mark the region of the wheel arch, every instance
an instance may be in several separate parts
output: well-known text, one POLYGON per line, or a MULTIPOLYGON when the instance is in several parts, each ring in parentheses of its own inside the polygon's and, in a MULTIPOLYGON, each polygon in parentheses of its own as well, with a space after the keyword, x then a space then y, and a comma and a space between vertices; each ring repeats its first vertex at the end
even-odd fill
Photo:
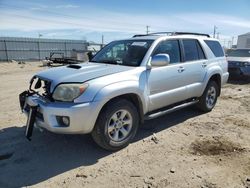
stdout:
POLYGON ((215 74, 213 74, 210 78, 208 82, 209 83, 211 81, 215 81, 218 86, 219 90, 218 93, 219 91, 218 96, 220 96, 221 92, 221 75, 218 73, 215 74))
POLYGON ((220 96, 221 92, 222 80, 222 75, 223 73, 220 67, 218 66, 214 66, 210 68, 209 68, 206 75, 204 79, 204 85, 202 90, 202 94, 204 92, 206 88, 208 83, 211 81, 215 81, 219 88, 218 96, 220 96))
POLYGON ((124 99, 130 101, 135 107, 138 111, 139 117, 139 122, 142 123, 144 122, 144 118, 143 103, 139 95, 135 93, 128 93, 124 94, 118 95, 112 98, 111 98, 105 102, 100 111, 98 115, 99 116, 106 107, 111 103, 115 101, 120 99, 124 99))

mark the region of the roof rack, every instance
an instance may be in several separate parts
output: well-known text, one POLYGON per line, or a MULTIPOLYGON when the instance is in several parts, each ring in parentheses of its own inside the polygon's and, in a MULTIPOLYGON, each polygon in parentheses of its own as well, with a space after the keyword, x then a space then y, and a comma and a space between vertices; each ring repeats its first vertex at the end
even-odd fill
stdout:
POLYGON ((210 35, 208 34, 199 33, 187 32, 155 32, 157 33, 142 34, 137 34, 132 37, 141 37, 145 36, 160 35, 166 35, 170 36, 181 35, 192 35, 205 36, 209 38, 210 38, 210 35))

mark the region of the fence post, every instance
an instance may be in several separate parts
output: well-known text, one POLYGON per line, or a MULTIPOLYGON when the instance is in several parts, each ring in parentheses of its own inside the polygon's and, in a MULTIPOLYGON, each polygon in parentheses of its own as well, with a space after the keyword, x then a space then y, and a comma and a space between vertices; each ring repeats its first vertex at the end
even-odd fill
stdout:
POLYGON ((67 57, 67 46, 66 42, 64 42, 65 52, 65 57, 67 57))
POLYGON ((41 60, 40 53, 40 37, 38 40, 38 52, 39 62, 41 60))
POLYGON ((8 52, 6 41, 5 39, 4 41, 5 49, 6 57, 7 61, 9 61, 8 52))

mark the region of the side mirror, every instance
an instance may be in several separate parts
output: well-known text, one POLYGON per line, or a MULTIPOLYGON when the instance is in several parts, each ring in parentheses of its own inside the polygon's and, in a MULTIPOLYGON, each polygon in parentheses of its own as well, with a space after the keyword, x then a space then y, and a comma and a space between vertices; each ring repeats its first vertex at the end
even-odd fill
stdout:
POLYGON ((158 55, 154 55, 151 60, 150 65, 153 67, 167 66, 170 62, 170 58, 168 54, 156 54, 158 55))

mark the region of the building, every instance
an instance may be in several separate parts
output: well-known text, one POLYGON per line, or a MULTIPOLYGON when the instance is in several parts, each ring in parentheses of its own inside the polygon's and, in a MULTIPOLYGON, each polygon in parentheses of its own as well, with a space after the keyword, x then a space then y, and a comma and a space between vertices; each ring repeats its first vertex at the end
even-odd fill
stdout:
POLYGON ((243 34, 238 36, 237 47, 238 48, 250 48, 250 32, 243 34))
POLYGON ((26 60, 42 60, 50 56, 50 53, 53 52, 63 53, 64 57, 71 57, 73 51, 87 51, 87 47, 88 45, 86 41, 82 40, 74 40, 52 39, 32 38, 12 37, 0 37, 0 61, 6 61, 15 60, 19 61, 26 60))

